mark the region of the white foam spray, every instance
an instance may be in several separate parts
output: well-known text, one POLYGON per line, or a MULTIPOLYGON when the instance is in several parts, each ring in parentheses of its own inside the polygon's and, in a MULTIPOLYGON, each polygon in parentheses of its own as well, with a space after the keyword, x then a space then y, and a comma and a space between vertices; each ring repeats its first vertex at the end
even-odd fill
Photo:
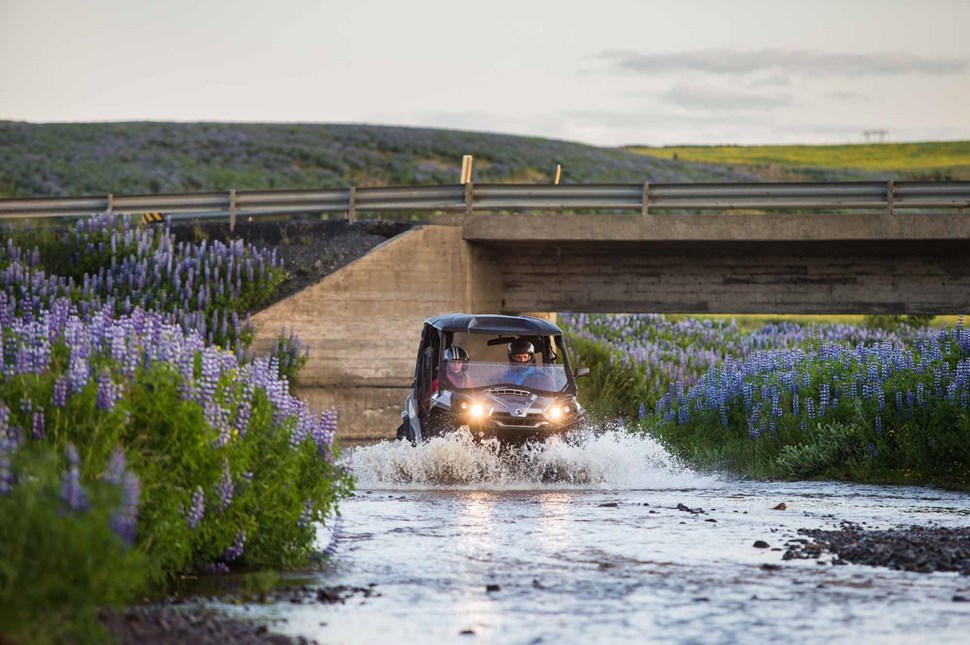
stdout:
POLYGON ((463 487, 497 489, 531 489, 539 487, 581 487, 630 489, 711 487, 717 479, 698 475, 684 466, 651 437, 618 428, 604 431, 578 430, 562 437, 554 436, 542 442, 516 447, 502 447, 495 441, 475 442, 469 432, 463 429, 414 446, 404 441, 389 441, 350 450, 347 459, 361 488, 404 488, 463 487))

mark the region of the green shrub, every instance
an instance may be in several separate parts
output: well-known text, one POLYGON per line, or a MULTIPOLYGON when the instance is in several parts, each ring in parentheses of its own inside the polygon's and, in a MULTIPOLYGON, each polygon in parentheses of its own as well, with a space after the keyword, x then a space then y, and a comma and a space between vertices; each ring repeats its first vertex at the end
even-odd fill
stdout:
POLYGON ((108 482, 101 477, 86 478, 82 492, 70 492, 72 472, 62 453, 51 444, 36 442, 7 455, 18 480, 5 494, 0 494, 0 638, 4 632, 17 634, 23 642, 53 642, 68 638, 75 642, 102 642, 105 636, 95 616, 99 607, 129 602, 146 589, 156 567, 142 550, 132 547, 112 527, 122 504, 122 487, 108 482), (69 497, 81 495, 84 503, 72 509, 69 497))

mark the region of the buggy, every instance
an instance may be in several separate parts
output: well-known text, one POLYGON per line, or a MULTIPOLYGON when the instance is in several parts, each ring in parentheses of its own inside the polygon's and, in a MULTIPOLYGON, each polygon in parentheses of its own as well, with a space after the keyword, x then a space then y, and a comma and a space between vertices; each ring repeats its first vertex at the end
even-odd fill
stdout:
POLYGON ((590 373, 586 367, 572 370, 561 329, 549 321, 525 316, 446 314, 425 320, 418 350, 413 381, 401 418, 396 438, 416 444, 430 437, 466 427, 476 440, 495 438, 504 443, 522 443, 567 431, 581 422, 585 413, 577 398, 576 378, 590 373), (528 361, 513 363, 513 356, 523 359, 528 355, 528 361), (526 350, 515 355, 512 350, 526 350))

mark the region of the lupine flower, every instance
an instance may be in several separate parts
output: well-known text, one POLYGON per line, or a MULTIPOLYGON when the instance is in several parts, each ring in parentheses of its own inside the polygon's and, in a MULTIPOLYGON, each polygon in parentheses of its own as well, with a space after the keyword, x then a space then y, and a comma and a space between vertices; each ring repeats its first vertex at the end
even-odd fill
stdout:
POLYGON ((68 469, 62 477, 61 495, 61 499, 70 510, 77 511, 82 511, 87 509, 89 505, 87 498, 81 486, 80 477, 79 456, 76 449, 73 444, 69 444, 66 452, 68 460, 68 469))
POLYGON ((96 402, 96 408, 100 410, 109 411, 113 409, 117 399, 120 398, 115 385, 112 380, 110 372, 106 369, 103 370, 98 378, 98 388, 96 402))
POLYGON ((54 384, 52 396, 52 404, 58 408, 63 408, 66 404, 69 384, 67 379, 63 377, 59 377, 54 384))
POLYGON ((32 435, 35 440, 42 440, 45 435, 45 418, 43 409, 35 410, 32 417, 32 435))
POLYGON ((219 487, 221 507, 223 511, 227 508, 233 499, 234 487, 231 471, 228 462, 224 462, 224 466, 223 475, 220 481, 219 487))
POLYGON ((12 467, 11 456, 15 446, 13 441, 0 432, 0 495, 6 495, 11 491, 14 484, 14 475, 12 467))
POLYGON ((122 500, 117 510, 112 515, 110 522, 111 528, 123 539, 129 544, 133 544, 136 536, 137 520, 141 489, 140 480, 134 473, 124 472, 122 486, 122 500))
POLYGON ((309 527, 312 522, 313 518, 313 505, 311 501, 307 500, 304 505, 298 524, 301 527, 309 527))
POLYGON ((186 518, 189 528, 195 529, 204 517, 205 509, 205 500, 204 493, 201 486, 197 486, 192 496, 191 505, 186 518))
POLYGON ((247 539, 247 535, 244 530, 240 530, 236 535, 233 544, 225 549, 223 555, 223 560, 230 562, 235 560, 242 556, 247 539))

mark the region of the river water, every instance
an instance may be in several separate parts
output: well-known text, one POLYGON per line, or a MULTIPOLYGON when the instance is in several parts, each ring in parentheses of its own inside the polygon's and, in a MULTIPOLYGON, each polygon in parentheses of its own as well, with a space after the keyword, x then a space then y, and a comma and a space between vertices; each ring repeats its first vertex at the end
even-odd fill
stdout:
POLYGON ((418 447, 395 441, 351 449, 347 458, 359 480, 357 493, 341 504, 341 516, 332 530, 321 530, 321 542, 330 542, 332 561, 310 584, 374 587, 378 595, 350 597, 344 604, 279 604, 229 608, 272 623, 274 631, 311 638, 323 643, 854 643, 970 643, 970 603, 953 601, 954 596, 970 596, 970 578, 951 573, 919 574, 858 565, 834 566, 830 554, 816 560, 782 560, 784 546, 800 528, 838 529, 844 519, 876 530, 911 524, 970 525, 970 494, 911 487, 889 487, 826 483, 764 483, 701 475, 679 465, 652 440, 613 431, 574 437, 570 443, 555 440, 522 453, 500 454, 490 445, 475 445, 465 434, 438 438, 418 447), (754 548, 758 539, 770 547, 754 548))

